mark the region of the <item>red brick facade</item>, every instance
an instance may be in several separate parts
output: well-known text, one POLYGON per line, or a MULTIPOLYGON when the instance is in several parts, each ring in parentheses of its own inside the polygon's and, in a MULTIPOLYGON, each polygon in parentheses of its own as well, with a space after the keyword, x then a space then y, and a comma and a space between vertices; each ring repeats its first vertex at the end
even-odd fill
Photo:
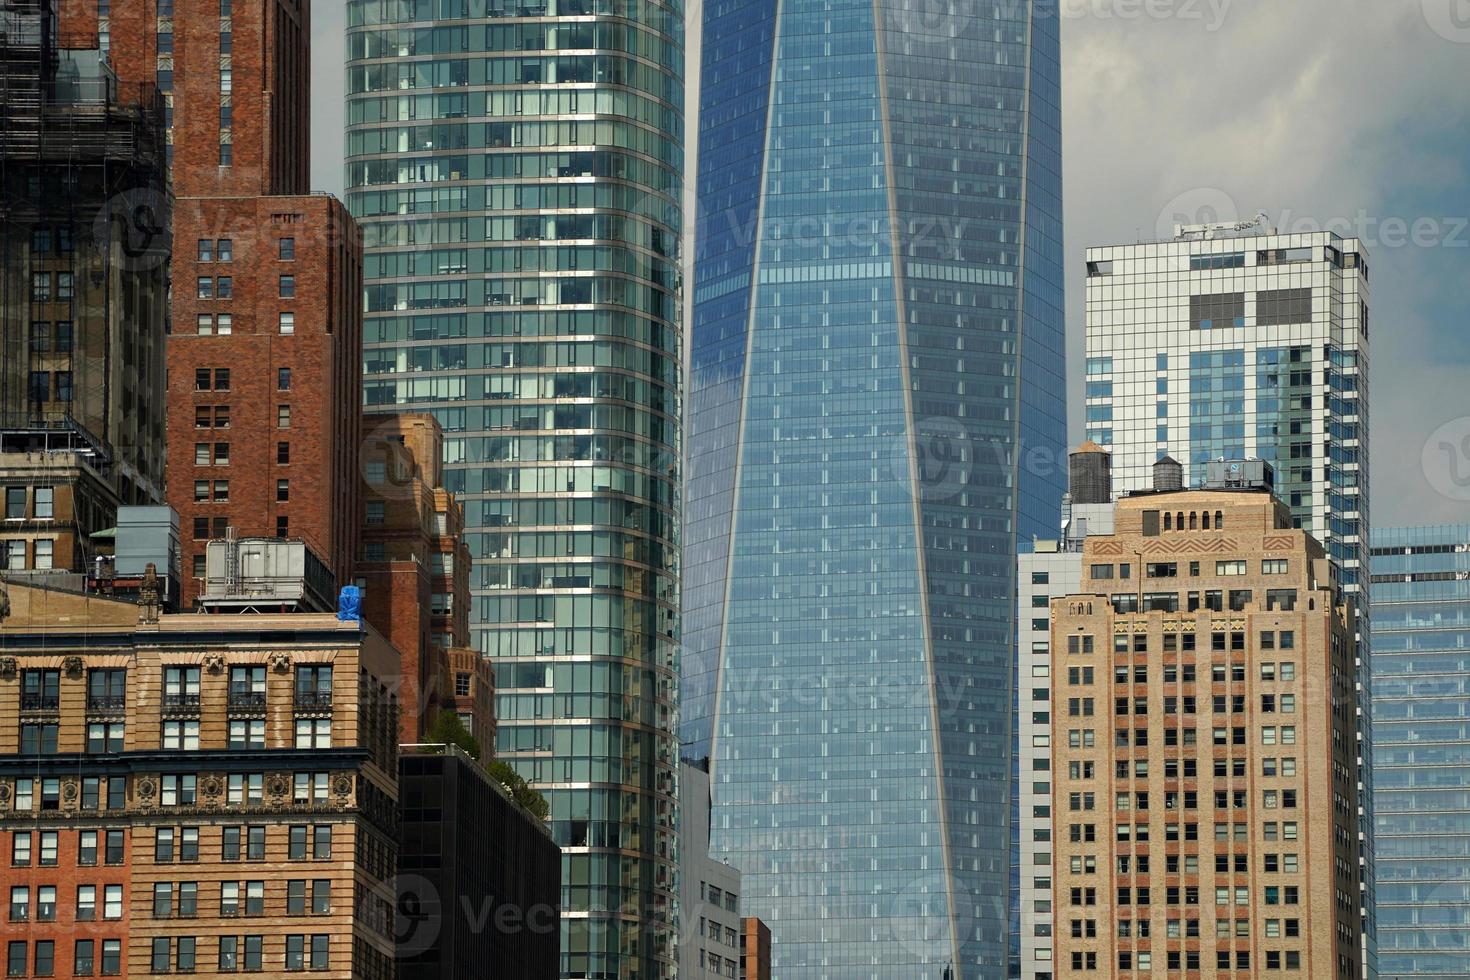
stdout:
MULTIPOLYGON (((309 195, 309 0, 232 0, 223 19, 220 0, 172 0, 172 15, 159 16, 156 0, 111 0, 109 15, 109 59, 123 80, 151 81, 171 71, 174 224, 172 332, 168 345, 168 501, 181 516, 185 607, 198 597, 205 543, 232 526, 240 536, 300 537, 341 583, 350 582, 359 536, 357 449, 360 441, 361 369, 361 245, 355 222, 335 198, 309 195), (170 38, 172 53, 160 52, 159 36, 170 38)), ((77 33, 98 30, 95 0, 65 0, 62 30, 77 33)))
POLYGON ((467 646, 469 553, 463 538, 462 507, 442 486, 443 433, 432 415, 368 415, 365 424, 367 435, 362 448, 363 551, 356 578, 365 589, 364 616, 402 652, 401 729, 404 742, 420 741, 439 710, 460 710, 446 652, 467 646))
POLYGON ((109 975, 127 977, 133 840, 127 824, 84 818, 69 825, 56 821, 0 831, 0 865, 5 868, 3 878, 9 941, 24 939, 28 944, 28 975, 43 975, 37 967, 49 942, 54 976, 109 975), (16 921, 9 906, 16 901, 16 888, 25 889, 24 920, 16 921), (93 967, 86 971, 85 956, 90 952, 93 967), (85 903, 90 896, 90 913, 85 903))
POLYGON ((360 441, 361 253, 357 227, 340 202, 329 196, 178 200, 174 240, 182 243, 173 260, 173 333, 168 344, 168 501, 179 512, 184 554, 184 604, 189 605, 198 593, 205 544, 233 526, 241 536, 301 538, 335 574, 339 584, 349 583, 358 545, 358 446, 360 441), (223 279, 229 279, 228 297, 220 297, 223 279))

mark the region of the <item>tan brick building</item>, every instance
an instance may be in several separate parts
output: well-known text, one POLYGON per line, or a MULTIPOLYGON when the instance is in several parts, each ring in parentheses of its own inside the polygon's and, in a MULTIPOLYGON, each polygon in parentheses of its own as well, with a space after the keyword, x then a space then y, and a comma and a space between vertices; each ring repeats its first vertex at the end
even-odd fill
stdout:
POLYGON ((1361 925, 1357 908, 1358 820, 1355 802, 1356 712, 1353 611, 1344 604, 1335 569, 1313 537, 1291 527, 1290 512, 1266 490, 1235 489, 1144 493, 1118 502, 1114 533, 1085 540, 1080 593, 1052 601, 1052 727, 1056 975, 1126 976, 1161 971, 1205 978, 1279 976, 1359 977, 1361 925))
POLYGON ((88 535, 104 529, 107 521, 115 521, 119 502, 114 489, 89 456, 80 452, 6 452, 0 448, 0 495, 3 499, 3 522, 0 526, 0 570, 9 573, 63 571, 86 574, 93 550, 88 535))
POLYGON ((325 615, 158 615, 145 605, 7 583, 8 610, 0 621, 0 891, 9 904, 5 954, 25 961, 24 975, 133 975, 314 970, 336 977, 389 978, 393 973, 391 890, 397 847, 397 704, 392 691, 398 655, 375 631, 325 615))

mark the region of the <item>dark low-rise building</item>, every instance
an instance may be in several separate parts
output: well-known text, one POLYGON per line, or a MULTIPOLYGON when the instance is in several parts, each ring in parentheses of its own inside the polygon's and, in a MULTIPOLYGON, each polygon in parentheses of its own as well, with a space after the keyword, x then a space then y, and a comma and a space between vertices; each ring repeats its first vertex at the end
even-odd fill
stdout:
POLYGON ((400 758, 401 828, 398 873, 397 931, 399 980, 467 980, 472 977, 514 977, 518 980, 555 980, 559 976, 561 853, 544 822, 514 802, 509 793, 467 754, 451 746, 403 746, 400 758))

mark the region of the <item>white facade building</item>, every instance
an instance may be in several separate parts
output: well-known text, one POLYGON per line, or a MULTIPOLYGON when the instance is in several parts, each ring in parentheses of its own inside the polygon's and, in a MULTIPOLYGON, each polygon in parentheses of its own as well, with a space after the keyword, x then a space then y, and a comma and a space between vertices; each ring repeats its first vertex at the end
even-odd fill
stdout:
POLYGON ((679 980, 740 980, 740 966, 744 937, 739 903, 741 876, 739 870, 709 856, 710 820, 710 778, 703 766, 683 762, 680 773, 681 824, 680 835, 680 911, 679 980))
POLYGON ((1283 235, 1234 233, 1213 237, 1188 231, 1168 242, 1088 248, 1086 257, 1087 436, 1112 452, 1113 487, 1117 494, 1149 487, 1153 462, 1167 454, 1184 464, 1189 486, 1203 484, 1205 463, 1215 459, 1264 459, 1276 469, 1276 494, 1291 507, 1294 522, 1317 537, 1341 567, 1349 591, 1364 582, 1367 476, 1368 265, 1361 243, 1329 233, 1283 235))
POLYGON ((1050 645, 1050 600, 1080 591, 1082 572, 1082 540, 1089 534, 1107 534, 1113 531, 1113 505, 1107 504, 1064 504, 1063 525, 1064 541, 1034 541, 1031 552, 1018 554, 1018 648, 1019 860, 1020 977, 1024 980, 1056 980, 1065 974, 1053 963, 1053 912, 1057 902, 1052 886, 1051 739, 1066 736, 1066 724, 1059 720, 1054 735, 1052 721, 1057 708, 1049 700, 1053 664, 1050 645))

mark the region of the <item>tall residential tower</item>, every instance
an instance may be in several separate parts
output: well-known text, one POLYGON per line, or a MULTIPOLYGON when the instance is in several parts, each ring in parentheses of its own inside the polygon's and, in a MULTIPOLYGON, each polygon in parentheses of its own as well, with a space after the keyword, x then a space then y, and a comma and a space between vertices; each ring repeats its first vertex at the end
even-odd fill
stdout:
POLYGON ((562 976, 670 980, 675 975, 674 914, 677 874, 676 725, 680 338, 678 290, 684 57, 682 2, 658 0, 349 0, 348 199, 365 235, 365 399, 371 409, 431 412, 446 430, 444 486, 462 500, 472 567, 471 645, 497 661, 498 755, 515 766, 548 798, 553 834, 564 853, 562 976))
POLYGON ((1055 7, 953 5, 946 13, 894 0, 754 0, 706 7, 702 56, 699 206, 691 360, 682 719, 686 756, 710 759, 714 801, 711 852, 742 869, 746 906, 773 930, 773 974, 788 980, 1001 976, 1006 967, 1016 538, 1053 537, 1065 477, 1058 39, 1055 7))

